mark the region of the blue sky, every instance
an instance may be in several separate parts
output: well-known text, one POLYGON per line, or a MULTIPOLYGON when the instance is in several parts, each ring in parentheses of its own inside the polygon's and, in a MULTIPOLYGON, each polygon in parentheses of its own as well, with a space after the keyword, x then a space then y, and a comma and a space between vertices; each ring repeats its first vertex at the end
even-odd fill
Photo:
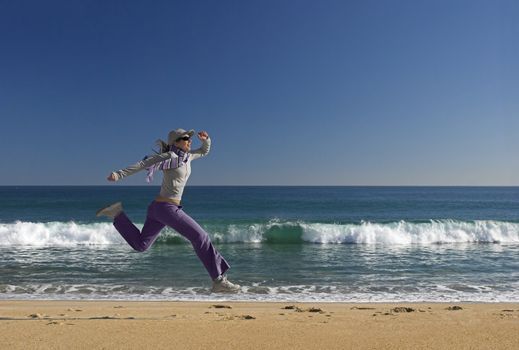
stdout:
MULTIPOLYGON (((156 138, 166 138, 168 131, 178 127, 208 130, 214 143, 210 156, 193 164, 192 185, 519 185, 519 44, 519 3, 515 1, 442 0, 420 1, 282 1, 91 1, 6 1, 0 0, 0 155, 3 160, 0 185, 104 185, 107 173, 135 162, 151 151, 156 138)), ((145 184, 143 173, 121 181, 122 185, 145 184)))

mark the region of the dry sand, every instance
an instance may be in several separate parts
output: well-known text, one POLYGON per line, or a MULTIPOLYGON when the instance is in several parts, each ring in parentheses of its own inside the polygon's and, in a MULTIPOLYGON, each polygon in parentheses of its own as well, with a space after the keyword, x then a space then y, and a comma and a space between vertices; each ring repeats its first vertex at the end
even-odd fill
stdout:
POLYGON ((457 303, 418 304, 414 303, 382 304, 318 303, 295 303, 187 302, 129 302, 107 301, 0 301, 0 349, 229 349, 519 349, 519 304, 500 303, 492 304, 457 303))

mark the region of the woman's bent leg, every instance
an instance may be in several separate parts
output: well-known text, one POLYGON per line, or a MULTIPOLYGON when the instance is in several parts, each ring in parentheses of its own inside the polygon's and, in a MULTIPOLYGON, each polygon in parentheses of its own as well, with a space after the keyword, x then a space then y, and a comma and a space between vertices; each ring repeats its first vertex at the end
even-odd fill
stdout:
POLYGON ((114 218, 113 225, 130 246, 137 251, 142 252, 148 249, 153 244, 161 230, 165 225, 155 219, 153 213, 154 210, 153 203, 149 206, 147 217, 141 233, 138 228, 134 225, 124 212, 122 212, 114 218))
POLYGON ((226 272, 230 267, 223 257, 214 247, 208 235, 197 222, 190 217, 183 211, 181 206, 177 206, 173 204, 161 202, 156 212, 157 220, 171 227, 190 241, 197 255, 203 264, 210 276, 213 280, 226 272))

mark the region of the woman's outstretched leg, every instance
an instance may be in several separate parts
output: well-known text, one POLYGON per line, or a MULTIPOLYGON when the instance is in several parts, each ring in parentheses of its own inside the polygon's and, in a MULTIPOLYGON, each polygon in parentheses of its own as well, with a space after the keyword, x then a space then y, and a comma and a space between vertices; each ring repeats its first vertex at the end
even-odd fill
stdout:
POLYGON ((141 233, 122 210, 118 215, 114 217, 113 225, 130 246, 137 251, 142 252, 148 249, 154 243, 160 232, 165 225, 158 221, 154 217, 154 201, 148 208, 147 217, 141 233))

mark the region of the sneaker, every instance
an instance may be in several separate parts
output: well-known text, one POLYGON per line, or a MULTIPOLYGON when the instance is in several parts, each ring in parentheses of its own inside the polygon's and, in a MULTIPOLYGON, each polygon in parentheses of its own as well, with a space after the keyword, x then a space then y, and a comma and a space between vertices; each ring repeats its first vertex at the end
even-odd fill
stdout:
POLYGON ((212 286, 211 292, 216 293, 236 293, 240 291, 240 285, 236 284, 233 283, 227 280, 227 277, 222 275, 213 281, 213 288, 212 286))
POLYGON ((113 219, 123 211, 122 204, 121 202, 118 202, 103 208, 97 211, 96 214, 97 217, 102 216, 106 216, 113 219))

